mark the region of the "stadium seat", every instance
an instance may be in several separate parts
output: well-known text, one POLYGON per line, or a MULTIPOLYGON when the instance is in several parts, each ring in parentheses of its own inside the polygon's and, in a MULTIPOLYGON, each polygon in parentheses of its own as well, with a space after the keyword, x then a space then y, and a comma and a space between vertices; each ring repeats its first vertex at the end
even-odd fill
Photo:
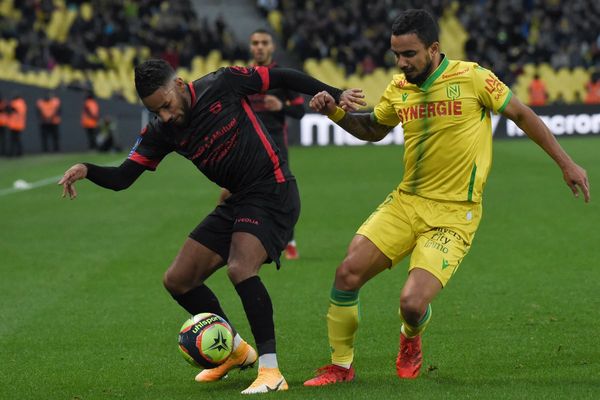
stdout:
POLYGON ((279 34, 281 34, 282 30, 282 16, 280 11, 276 10, 271 10, 273 11, 270 11, 267 18, 273 30, 279 34))
POLYGON ((456 12, 457 4, 453 2, 453 5, 446 9, 443 15, 439 20, 440 34, 440 41, 443 51, 447 54, 450 59, 464 59, 464 45, 469 36, 458 19, 455 14, 456 12))

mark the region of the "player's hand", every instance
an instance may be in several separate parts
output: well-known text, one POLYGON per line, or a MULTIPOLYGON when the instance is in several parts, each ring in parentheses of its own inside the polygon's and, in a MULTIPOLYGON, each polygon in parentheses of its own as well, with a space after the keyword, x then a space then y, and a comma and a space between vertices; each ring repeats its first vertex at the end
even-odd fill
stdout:
POLYGON ((63 177, 59 180, 58 184, 63 186, 62 198, 64 198, 68 195, 71 200, 77 197, 77 193, 75 189, 74 184, 77 180, 84 179, 87 175, 87 167, 83 164, 75 164, 64 173, 63 177))
POLYGON ((345 111, 357 111, 361 107, 368 105, 364 100, 364 95, 362 89, 354 88, 352 89, 348 89, 343 92, 340 97, 340 101, 339 106, 345 111))
POLYGON ((588 203, 590 200, 590 186, 586 171, 578 165, 573 162, 563 168, 563 177, 565 181, 572 191, 575 197, 579 197, 579 190, 583 193, 585 202, 588 203))
POLYGON ((283 109, 283 104, 281 100, 277 97, 272 95, 265 95, 264 98, 264 102, 265 108, 269 111, 279 111, 283 109))
POLYGON ((310 108, 315 111, 325 115, 329 115, 334 113, 336 109, 336 104, 334 99, 327 91, 322 91, 313 96, 309 103, 310 108))

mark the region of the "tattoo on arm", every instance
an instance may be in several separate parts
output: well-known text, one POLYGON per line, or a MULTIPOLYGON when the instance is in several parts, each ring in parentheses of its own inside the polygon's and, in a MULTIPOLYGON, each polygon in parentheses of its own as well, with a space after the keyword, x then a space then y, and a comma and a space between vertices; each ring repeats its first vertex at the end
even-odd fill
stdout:
POLYGON ((373 120, 370 113, 346 113, 342 119, 337 122, 338 125, 354 136, 362 140, 376 142, 384 138, 393 128, 393 127, 380 124, 373 120))

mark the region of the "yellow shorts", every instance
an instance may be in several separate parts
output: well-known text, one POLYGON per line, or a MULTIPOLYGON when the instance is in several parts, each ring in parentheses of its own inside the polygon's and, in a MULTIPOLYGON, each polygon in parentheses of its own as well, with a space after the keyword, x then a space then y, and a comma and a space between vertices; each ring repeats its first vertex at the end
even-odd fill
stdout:
POLYGON ((412 252, 409 269, 422 268, 433 274, 445 286, 451 277, 457 270, 462 260, 469 250, 482 215, 481 203, 438 201, 394 190, 368 218, 358 230, 357 234, 363 235, 373 242, 395 265, 412 252))

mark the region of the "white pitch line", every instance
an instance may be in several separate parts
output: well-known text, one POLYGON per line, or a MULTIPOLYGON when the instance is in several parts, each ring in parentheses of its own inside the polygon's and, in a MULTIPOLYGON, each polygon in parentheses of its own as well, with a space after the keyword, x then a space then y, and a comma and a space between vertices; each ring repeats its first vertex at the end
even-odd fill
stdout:
MULTIPOLYGON (((55 183, 57 184, 60 179, 64 176, 62 175, 52 177, 43 179, 42 180, 30 183, 26 187, 18 188, 13 187, 4 189, 0 189, 0 197, 8 195, 19 192, 23 192, 45 186, 55 183)), ((115 166, 119 165, 124 161, 121 159, 108 164, 105 166, 115 166)))
POLYGON ((15 193, 29 190, 48 185, 52 183, 57 183, 63 175, 53 177, 44 179, 33 183, 29 183, 27 187, 17 188, 8 188, 0 190, 0 197, 3 196, 15 193))

